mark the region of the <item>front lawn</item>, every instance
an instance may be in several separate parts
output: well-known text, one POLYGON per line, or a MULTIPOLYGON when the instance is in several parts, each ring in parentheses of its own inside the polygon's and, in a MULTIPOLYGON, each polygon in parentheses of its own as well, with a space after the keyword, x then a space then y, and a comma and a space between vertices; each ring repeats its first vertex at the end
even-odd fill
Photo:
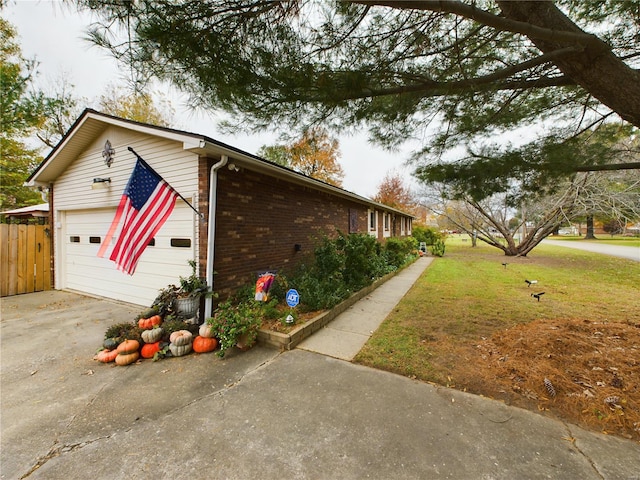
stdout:
POLYGON ((488 396, 534 410, 549 411, 574 423, 640 440, 640 266, 637 262, 541 244, 526 257, 505 257, 501 252, 481 244, 475 248, 459 240, 447 243, 447 255, 435 260, 377 331, 356 358, 356 362, 419 379, 488 396), (543 292, 539 301, 530 295, 543 292), (538 280, 530 287, 524 280, 538 280))

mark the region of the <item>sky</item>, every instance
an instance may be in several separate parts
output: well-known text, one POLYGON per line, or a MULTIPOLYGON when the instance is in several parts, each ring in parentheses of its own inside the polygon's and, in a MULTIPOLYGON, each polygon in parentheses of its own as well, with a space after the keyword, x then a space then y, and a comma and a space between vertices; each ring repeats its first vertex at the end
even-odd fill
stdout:
MULTIPOLYGON (((104 93, 108 85, 123 85, 126 73, 108 53, 91 44, 83 38, 92 18, 89 14, 80 14, 58 0, 9 0, 9 4, 1 11, 2 16, 16 27, 23 57, 39 61, 36 87, 53 93, 56 80, 65 77, 73 86, 75 96, 89 99, 90 103, 104 93)), ((347 190, 366 197, 373 197, 385 175, 391 172, 400 174, 413 189, 417 186, 411 176, 411 168, 404 164, 410 153, 409 146, 393 153, 366 142, 366 131, 356 135, 339 137, 341 155, 339 162, 344 172, 343 187, 347 190)), ((166 86, 160 90, 170 98, 175 112, 176 123, 172 127, 194 133, 205 135, 253 154, 262 146, 278 143, 277 132, 251 135, 243 134, 235 135, 223 134, 216 127, 217 119, 214 114, 204 112, 196 113, 185 103, 186 98, 171 87, 166 86)), ((82 106, 96 108, 93 104, 82 106)))

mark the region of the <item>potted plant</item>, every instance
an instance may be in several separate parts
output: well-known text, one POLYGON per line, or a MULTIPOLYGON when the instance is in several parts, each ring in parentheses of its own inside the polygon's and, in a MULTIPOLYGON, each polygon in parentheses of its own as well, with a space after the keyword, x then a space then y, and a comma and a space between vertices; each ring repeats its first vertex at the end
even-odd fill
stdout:
POLYGON ((160 291, 160 293, 154 302, 153 306, 162 311, 164 315, 173 313, 180 318, 190 318, 195 317, 199 307, 200 299, 204 296, 211 296, 215 294, 209 288, 205 279, 197 276, 196 271, 197 266, 195 260, 189 260, 188 262, 192 269, 192 273, 187 277, 179 276, 179 286, 175 285, 169 285, 160 291))
POLYGON ((219 342, 220 350, 217 354, 222 358, 227 350, 235 346, 243 350, 251 348, 256 342, 259 328, 261 324, 261 319, 253 305, 248 302, 244 302, 234 305, 228 300, 218 306, 213 317, 207 319, 207 323, 211 325, 219 342))

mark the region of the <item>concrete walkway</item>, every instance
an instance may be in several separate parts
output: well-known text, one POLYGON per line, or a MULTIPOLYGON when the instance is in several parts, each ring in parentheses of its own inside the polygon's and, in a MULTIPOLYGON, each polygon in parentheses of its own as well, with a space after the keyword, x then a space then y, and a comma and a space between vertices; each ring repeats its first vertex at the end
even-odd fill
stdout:
POLYGON ((422 257, 410 266, 366 296, 337 317, 325 327, 315 333, 299 344, 297 348, 325 355, 344 360, 351 361, 362 348, 374 332, 413 285, 433 259, 429 257, 422 257))

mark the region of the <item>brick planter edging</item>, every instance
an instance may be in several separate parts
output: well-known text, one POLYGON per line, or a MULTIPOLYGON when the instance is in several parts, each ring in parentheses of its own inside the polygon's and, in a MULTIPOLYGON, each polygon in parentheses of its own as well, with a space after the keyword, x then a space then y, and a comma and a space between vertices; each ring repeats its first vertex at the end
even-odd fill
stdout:
POLYGON ((282 350, 291 350, 304 339, 326 325, 354 304, 369 294, 381 285, 398 274, 401 271, 409 266, 410 264, 403 268, 390 273, 378 279, 368 286, 360 290, 330 310, 323 313, 306 322, 293 330, 289 333, 283 333, 262 329, 258 331, 257 343, 266 346, 282 350))

